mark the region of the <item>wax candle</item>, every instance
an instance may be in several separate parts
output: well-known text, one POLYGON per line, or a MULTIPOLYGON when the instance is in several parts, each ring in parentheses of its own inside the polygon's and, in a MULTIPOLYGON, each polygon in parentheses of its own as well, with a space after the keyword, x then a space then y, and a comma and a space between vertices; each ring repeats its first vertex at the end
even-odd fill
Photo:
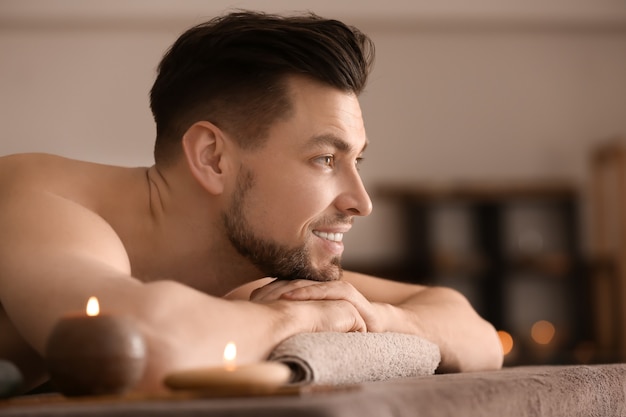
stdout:
POLYGON ((144 340, 134 321, 129 317, 110 314, 100 314, 98 300, 93 296, 87 303, 86 313, 69 315, 60 319, 53 329, 47 342, 45 353, 46 362, 52 381, 62 393, 69 396, 111 394, 121 394, 132 388, 142 376, 146 357, 146 348, 144 340))
POLYGON ((206 390, 215 393, 222 393, 226 395, 248 395, 268 393, 274 392, 283 385, 289 382, 291 375, 289 367, 284 364, 276 362, 260 362, 251 364, 239 365, 235 364, 236 356, 236 345, 231 342, 226 345, 224 352, 224 365, 220 367, 212 367, 182 370, 167 375, 164 382, 167 387, 178 390, 206 390))

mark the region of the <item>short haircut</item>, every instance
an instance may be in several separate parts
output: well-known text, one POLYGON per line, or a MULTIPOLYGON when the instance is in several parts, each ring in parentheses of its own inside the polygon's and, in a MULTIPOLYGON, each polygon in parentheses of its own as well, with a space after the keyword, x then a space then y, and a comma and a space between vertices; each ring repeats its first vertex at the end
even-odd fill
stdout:
POLYGON ((233 136, 239 145, 248 149, 262 145, 272 123, 282 117, 287 117, 292 107, 285 79, 293 75, 303 75, 340 90, 358 95, 363 91, 374 59, 374 44, 368 37, 356 28, 335 20, 325 19, 313 14, 281 16, 256 12, 236 11, 195 26, 183 33, 165 54, 158 68, 158 73, 150 95, 150 102, 156 125, 155 161, 160 164, 170 163, 181 151, 181 138, 189 127, 200 120, 209 121, 233 136))

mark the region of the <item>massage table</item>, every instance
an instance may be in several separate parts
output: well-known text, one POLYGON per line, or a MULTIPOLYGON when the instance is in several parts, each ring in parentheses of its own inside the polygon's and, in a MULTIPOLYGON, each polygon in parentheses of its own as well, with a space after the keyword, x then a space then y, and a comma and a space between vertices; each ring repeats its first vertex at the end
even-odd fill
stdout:
POLYGON ((185 395, 176 393, 147 397, 138 396, 65 398, 57 394, 47 394, 13 398, 0 401, 0 416, 25 417, 62 416, 105 417, 175 416, 179 417, 214 416, 331 417, 335 416, 374 417, 442 417, 446 416, 479 417, 535 417, 539 416, 586 417, 626 417, 626 364, 598 364, 594 365, 568 365, 507 367, 497 371, 431 375, 339 386, 310 385, 287 391, 281 395, 274 395, 222 398, 211 398, 198 393, 185 395))

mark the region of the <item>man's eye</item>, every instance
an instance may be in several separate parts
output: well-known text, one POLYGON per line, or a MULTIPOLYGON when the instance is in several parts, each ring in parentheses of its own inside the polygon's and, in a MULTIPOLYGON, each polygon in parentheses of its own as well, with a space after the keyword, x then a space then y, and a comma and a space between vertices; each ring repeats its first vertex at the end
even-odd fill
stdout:
POLYGON ((335 160, 333 155, 325 155, 318 157, 317 160, 320 164, 326 167, 333 168, 335 160))
POLYGON ((362 164, 364 160, 364 158, 363 157, 359 157, 355 160, 355 164, 357 168, 357 170, 361 168, 360 167, 362 164))

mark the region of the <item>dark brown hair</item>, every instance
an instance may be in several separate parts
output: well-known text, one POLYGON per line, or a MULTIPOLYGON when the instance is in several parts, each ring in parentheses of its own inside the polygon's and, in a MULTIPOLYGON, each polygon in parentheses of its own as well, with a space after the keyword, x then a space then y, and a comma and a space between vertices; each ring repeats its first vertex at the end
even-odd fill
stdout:
POLYGON ((360 94, 364 88, 374 57, 373 41, 357 29, 336 20, 325 19, 313 14, 293 16, 281 16, 255 12, 234 12, 195 26, 182 34, 166 53, 158 68, 158 74, 150 95, 151 108, 156 122, 157 135, 155 147, 155 159, 157 163, 168 163, 179 153, 182 135, 193 123, 206 119, 234 136, 241 147, 259 146, 273 122, 288 115, 291 107, 285 80, 287 76, 301 74, 343 91, 360 94))

